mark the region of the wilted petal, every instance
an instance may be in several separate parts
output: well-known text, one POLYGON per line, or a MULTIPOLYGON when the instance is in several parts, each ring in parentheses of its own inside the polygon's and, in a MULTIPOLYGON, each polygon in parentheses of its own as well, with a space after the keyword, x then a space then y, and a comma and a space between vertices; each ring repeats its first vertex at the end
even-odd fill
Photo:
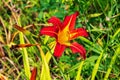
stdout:
POLYGON ((40 45, 38 44, 19 44, 17 45, 12 45, 10 49, 23 48, 34 46, 40 45))
POLYGON ((53 27, 45 27, 40 30, 40 35, 46 35, 51 36, 56 38, 57 34, 57 29, 53 27))
POLYGON ((53 24, 53 27, 60 29, 58 28, 60 27, 62 23, 61 23, 60 19, 54 16, 52 17, 48 20, 48 22, 53 24))
POLYGON ((89 37, 88 36, 88 35, 87 31, 83 28, 77 28, 79 29, 72 30, 70 33, 70 40, 77 38, 79 36, 89 37))
POLYGON ((85 59, 86 57, 86 51, 84 47, 76 42, 72 43, 70 47, 73 53, 75 53, 79 52, 81 56, 85 59))
POLYGON ((62 29, 66 28, 64 27, 69 27, 69 30, 75 29, 74 28, 77 16, 79 15, 79 12, 75 12, 74 14, 67 16, 65 18, 63 22, 63 26, 62 29))
POLYGON ((21 27, 16 24, 14 24, 14 27, 18 30, 22 32, 23 34, 30 35, 31 33, 31 32, 27 30, 22 27, 21 27))
POLYGON ((54 56, 58 57, 62 56, 62 54, 64 51, 66 47, 67 46, 62 45, 58 43, 57 43, 55 48, 54 51, 54 56))
POLYGON ((30 80, 36 80, 37 70, 36 66, 32 71, 31 77, 30 80))

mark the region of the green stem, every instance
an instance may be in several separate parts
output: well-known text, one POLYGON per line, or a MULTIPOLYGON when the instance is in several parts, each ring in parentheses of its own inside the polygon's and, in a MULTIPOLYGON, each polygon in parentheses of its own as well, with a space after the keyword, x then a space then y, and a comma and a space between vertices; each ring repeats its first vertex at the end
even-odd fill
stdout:
MULTIPOLYGON (((26 48, 22 48, 23 63, 24 65, 25 74, 28 80, 30 77, 30 68, 29 63, 28 54, 26 48)), ((20 44, 24 44, 25 43, 24 38, 24 36, 22 32, 20 32, 19 36, 20 40, 20 44)), ((18 19, 18 25, 21 26, 20 20, 20 16, 18 19)))
POLYGON ((63 80, 66 80, 64 74, 63 70, 61 68, 52 54, 52 53, 49 47, 45 46, 46 49, 48 49, 52 56, 54 62, 58 67, 60 70, 60 72, 63 78, 63 80))

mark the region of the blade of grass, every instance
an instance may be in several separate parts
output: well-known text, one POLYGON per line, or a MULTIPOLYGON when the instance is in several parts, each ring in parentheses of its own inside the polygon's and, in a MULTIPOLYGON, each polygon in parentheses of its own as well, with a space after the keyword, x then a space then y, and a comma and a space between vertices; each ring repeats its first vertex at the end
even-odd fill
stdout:
POLYGON ((16 78, 15 80, 20 80, 20 77, 22 73, 21 71, 16 78))
MULTIPOLYGON (((52 55, 51 56, 54 62, 58 67, 63 78, 63 80, 67 80, 66 79, 65 77, 62 69, 58 64, 54 56, 52 55)), ((51 50, 48 46, 43 46, 50 52, 48 53, 52 54, 51 50)))
POLYGON ((51 80, 50 71, 48 64, 46 60, 46 58, 43 51, 39 45, 38 47, 40 51, 40 53, 42 60, 43 65, 42 63, 42 69, 41 74, 40 77, 41 75, 40 79, 43 80, 51 80))
MULTIPOLYGON (((115 52, 113 56, 109 65, 109 67, 106 74, 105 75, 104 80, 107 80, 112 69, 112 67, 115 62, 117 55, 120 54, 120 44, 115 51, 115 52)), ((113 40, 114 41, 116 36, 119 34, 120 30, 120 27, 114 34, 111 40, 113 40)))
POLYGON ((102 15, 104 13, 95 13, 93 14, 89 14, 87 17, 89 18, 98 17, 102 15))
MULTIPOLYGON (((88 63, 89 61, 89 63, 92 62, 93 62, 98 59, 98 56, 92 56, 88 58, 87 58, 84 63, 84 65, 88 63)), ((69 72, 73 71, 79 67, 80 63, 78 63, 76 64, 69 69, 68 69, 66 73, 71 73, 69 72)))
POLYGON ((95 65, 93 69, 92 74, 91 80, 95 80, 95 77, 99 67, 99 65, 103 55, 103 50, 100 54, 100 56, 99 56, 95 65))
POLYGON ((108 69, 106 74, 105 75, 104 80, 108 80, 109 75, 112 69, 112 67, 115 62, 116 58, 118 55, 119 53, 120 55, 120 44, 117 49, 116 49, 114 54, 112 58, 108 69))
MULTIPOLYGON (((52 56, 50 52, 51 51, 48 51, 45 56, 46 58, 47 63, 49 63, 50 60, 52 56)), ((56 42, 54 41, 52 42, 48 45, 51 50, 52 54, 53 53, 56 42)), ((42 43, 46 44, 50 37, 49 36, 45 36, 44 42, 42 43)))
MULTIPOLYGON (((29 64, 28 55, 26 48, 22 48, 23 61, 25 72, 25 73, 28 78, 30 78, 30 68, 29 64)), ((24 42, 23 33, 21 31, 19 35, 20 37, 20 43, 23 44, 24 44, 24 42)))
POLYGON ((0 22, 2 23, 5 34, 6 38, 6 42, 8 45, 8 42, 7 37, 8 39, 7 31, 6 27, 5 22, 1 16, 0 17, 0 22))
POLYGON ((102 50, 102 49, 99 45, 94 43, 87 39, 81 36, 78 38, 87 43, 86 45, 88 45, 89 44, 92 50, 93 46, 94 47, 94 51, 97 51, 99 54, 102 50))
MULTIPOLYGON (((50 53, 50 51, 48 51, 45 56, 46 58, 47 63, 49 63, 50 60, 52 56, 52 54, 50 53)), ((52 53, 54 52, 54 47, 55 47, 55 41, 50 43, 51 44, 51 46, 49 46, 50 47, 52 53), (51 43, 52 43, 52 44, 51 43)))
MULTIPOLYGON (((30 67, 29 63, 28 54, 26 48, 22 48, 23 61, 24 66, 25 74, 26 75, 28 79, 30 79, 30 75, 31 75, 30 71, 30 67)), ((25 43, 24 38, 24 36, 22 32, 20 32, 19 36, 20 40, 20 44, 24 44, 25 43)), ((21 27, 20 16, 18 19, 18 25, 20 25, 21 27)))
POLYGON ((81 74, 82 67, 84 63, 84 61, 82 61, 79 66, 76 78, 76 80, 81 80, 83 78, 79 75, 81 74))
MULTIPOLYGON (((49 66, 48 65, 51 58, 51 55, 49 50, 46 54, 46 56, 44 53, 41 47, 39 46, 41 45, 37 45, 38 49, 39 49, 42 60, 42 67, 40 76, 40 80, 51 80, 50 71, 49 66)), ((53 53, 53 51, 54 48, 53 47, 55 43, 56 42, 51 42, 50 45, 51 43, 50 49, 53 53), (52 49, 53 50, 51 50, 51 49, 52 49)), ((33 41, 36 43, 34 44, 39 44, 36 42, 37 41, 33 39, 33 41)), ((44 40, 45 42, 42 43, 48 42, 44 40)))
POLYGON ((114 41, 114 39, 120 31, 120 27, 115 33, 112 38, 114 41))

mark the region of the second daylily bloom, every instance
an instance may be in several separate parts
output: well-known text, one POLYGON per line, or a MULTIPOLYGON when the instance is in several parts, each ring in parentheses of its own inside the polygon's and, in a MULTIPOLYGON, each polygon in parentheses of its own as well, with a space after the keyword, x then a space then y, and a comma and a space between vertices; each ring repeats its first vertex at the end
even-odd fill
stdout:
POLYGON ((77 16, 79 15, 79 12, 75 12, 74 14, 67 16, 65 18, 63 22, 59 21, 61 20, 56 17, 51 17, 48 21, 48 23, 52 23, 53 25, 54 26, 49 26, 43 27, 40 31, 40 35, 48 35, 52 37, 56 38, 56 46, 54 50, 54 56, 59 57, 61 56, 64 51, 66 47, 70 47, 73 53, 75 53, 79 52, 81 56, 85 59, 86 57, 86 51, 83 46, 79 44, 76 42, 71 43, 70 41, 78 37, 79 36, 81 36, 88 37, 88 33, 87 32, 84 28, 80 28, 74 29, 75 24, 77 16))

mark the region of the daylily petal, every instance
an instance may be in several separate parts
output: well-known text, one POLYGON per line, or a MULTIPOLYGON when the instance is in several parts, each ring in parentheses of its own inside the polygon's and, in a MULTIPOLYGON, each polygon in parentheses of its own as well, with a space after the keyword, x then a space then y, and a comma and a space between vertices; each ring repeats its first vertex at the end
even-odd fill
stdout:
POLYGON ((86 51, 84 47, 76 42, 75 42, 73 43, 72 43, 70 47, 73 53, 75 53, 79 52, 80 54, 83 58, 84 60, 86 57, 86 51))
POLYGON ((54 25, 52 26, 59 29, 62 23, 61 23, 60 19, 54 16, 52 17, 48 20, 48 23, 52 23, 54 25))
POLYGON ((89 37, 88 36, 88 35, 87 31, 83 28, 77 28, 79 29, 75 29, 70 32, 70 38, 69 39, 71 40, 77 38, 79 36, 89 37))
POLYGON ((63 22, 63 26, 62 29, 66 28, 64 27, 69 27, 69 30, 75 29, 74 28, 77 16, 79 15, 79 12, 75 12, 74 14, 67 16, 65 18, 63 22))
POLYGON ((66 47, 65 45, 60 45, 62 44, 57 43, 55 48, 54 51, 54 56, 58 57, 62 56, 62 54, 64 51, 66 47))
POLYGON ((53 27, 45 27, 40 30, 40 35, 46 35, 51 36, 56 38, 57 36, 57 29, 53 27))

